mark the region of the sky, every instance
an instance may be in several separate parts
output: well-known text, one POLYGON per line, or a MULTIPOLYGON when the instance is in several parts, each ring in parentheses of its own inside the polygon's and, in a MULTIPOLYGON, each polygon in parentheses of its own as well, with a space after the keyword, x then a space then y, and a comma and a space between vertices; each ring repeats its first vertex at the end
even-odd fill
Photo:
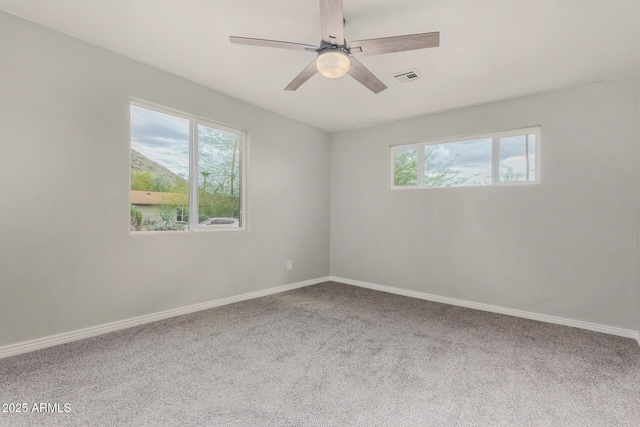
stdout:
POLYGON ((182 177, 188 177, 189 167, 189 124, 188 120, 137 106, 131 104, 131 147, 146 157, 156 162, 182 177))
MULTIPOLYGON (((463 141, 428 146, 434 154, 434 165, 437 170, 442 170, 448 168, 459 173, 458 177, 465 180, 464 185, 486 185, 491 183, 492 141, 491 137, 473 140, 463 141)), ((522 171, 526 170, 525 149, 525 136, 517 136, 500 139, 500 164, 502 168, 511 167, 516 171, 522 171)), ((530 169, 535 163, 535 135, 529 135, 529 147, 530 169)))
MULTIPOLYGON (((526 164, 525 149, 526 135, 511 137, 500 139, 500 160, 502 166, 509 166, 518 171, 526 171, 526 164)), ((530 179, 535 179, 536 162, 535 155, 535 134, 531 134, 529 137, 529 159, 530 179)))
MULTIPOLYGON (((143 155, 167 168, 179 176, 188 177, 189 167, 189 120, 140 107, 131 104, 131 147, 143 155)), ((491 158, 492 142, 491 138, 480 139, 433 145, 435 166, 439 169, 448 167, 458 172, 460 177, 465 179, 464 185, 485 185, 491 183, 491 158)), ((501 167, 509 166, 518 171, 525 171, 524 135, 500 139, 500 157, 501 167)), ((535 166, 535 135, 530 135, 529 153, 531 166, 535 166)))
MULTIPOLYGON (((187 178, 189 174, 189 141, 190 125, 189 120, 137 106, 131 104, 131 147, 146 157, 165 167, 177 175, 187 178)), ((216 163, 225 160, 232 152, 228 150, 237 139, 237 135, 207 126, 199 124, 198 128, 200 152, 199 162, 201 169, 204 165, 212 169, 216 163), (226 158, 223 150, 227 149, 226 158)))
POLYGON ((458 178, 465 178, 465 185, 478 185, 489 184, 491 180, 492 142, 491 138, 484 139, 472 140, 427 146, 427 149, 432 151, 434 166, 436 170, 450 169, 459 172, 458 178))

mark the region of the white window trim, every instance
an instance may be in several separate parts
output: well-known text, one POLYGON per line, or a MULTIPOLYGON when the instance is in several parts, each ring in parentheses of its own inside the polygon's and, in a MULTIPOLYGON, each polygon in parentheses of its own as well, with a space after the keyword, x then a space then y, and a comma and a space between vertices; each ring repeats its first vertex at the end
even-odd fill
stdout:
POLYGON ((414 143, 390 146, 389 155, 389 185, 391 190, 431 190, 461 188, 481 188, 503 186, 511 186, 536 185, 541 183, 541 126, 532 126, 512 130, 479 134, 467 135, 443 139, 433 140, 418 143, 414 143), (492 138, 492 182, 487 185, 467 185, 435 187, 424 187, 424 150, 426 146, 458 142, 479 139, 488 139, 492 138), (524 135, 536 134, 535 147, 535 156, 536 160, 535 179, 528 181, 523 181, 501 182, 499 179, 499 168, 500 156, 499 147, 501 138, 524 135), (400 150, 411 149, 418 148, 418 170, 417 185, 411 186, 398 186, 394 185, 395 152, 400 150))
POLYGON ((392 146, 390 148, 390 185, 392 189, 417 189, 422 188, 424 179, 424 143, 420 143, 416 144, 411 144, 392 146), (402 151, 408 149, 417 149, 418 155, 418 171, 417 184, 412 186, 395 186, 394 182, 395 156, 395 151, 402 151))
MULTIPOLYGON (((189 139, 189 215, 191 219, 191 212, 199 212, 198 199, 198 179, 193 178, 199 176, 198 165, 198 143, 197 126, 201 125, 213 128, 237 135, 240 140, 240 178, 241 182, 240 189, 240 227, 216 227, 210 228, 198 227, 198 222, 194 223, 190 220, 188 231, 193 232, 240 232, 249 231, 247 209, 247 189, 248 169, 249 145, 246 131, 233 128, 195 115, 189 114, 147 101, 131 97, 129 104, 143 108, 178 117, 189 121, 190 130, 189 139)), ((179 231, 174 232, 168 231, 132 231, 128 227, 129 235, 153 235, 160 234, 164 235, 185 234, 192 234, 179 231)), ((129 121, 129 148, 131 148, 131 125, 129 121)), ((131 188, 131 173, 129 173, 129 189, 131 188)), ((129 172, 131 171, 131 164, 129 164, 129 172)))

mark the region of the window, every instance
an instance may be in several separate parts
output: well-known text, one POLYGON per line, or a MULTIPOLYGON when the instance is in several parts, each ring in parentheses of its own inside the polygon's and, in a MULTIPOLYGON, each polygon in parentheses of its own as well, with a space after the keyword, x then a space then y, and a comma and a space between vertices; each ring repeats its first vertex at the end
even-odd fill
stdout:
POLYGON ((246 147, 244 132, 229 128, 204 120, 158 107, 136 102, 130 105, 131 125, 131 137, 130 196, 131 214, 130 229, 135 232, 150 231, 243 230, 245 224, 243 208, 245 178, 244 162, 246 147))
POLYGON ((186 223, 188 220, 188 208, 186 207, 178 207, 177 210, 176 216, 176 220, 177 222, 186 223))
POLYGON ((539 183, 540 127, 477 136, 416 144, 392 146, 390 151, 391 189, 428 188, 533 183, 539 183))

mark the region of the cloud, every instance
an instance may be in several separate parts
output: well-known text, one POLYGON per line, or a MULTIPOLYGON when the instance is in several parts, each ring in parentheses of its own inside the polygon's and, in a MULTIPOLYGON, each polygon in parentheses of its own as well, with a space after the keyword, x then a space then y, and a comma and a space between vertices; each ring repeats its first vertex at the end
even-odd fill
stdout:
POLYGON ((189 159, 189 121, 181 118, 140 107, 131 105, 131 143, 132 147, 148 158, 166 167, 173 172, 184 176, 188 175, 189 159))
POLYGON ((456 142, 436 145, 432 146, 435 154, 434 161, 438 167, 463 165, 465 167, 485 167, 491 164, 492 156, 491 152, 492 148, 492 142, 491 138, 456 142))
MULTIPOLYGON (((525 155, 526 139, 526 135, 509 137, 500 139, 500 159, 503 161, 512 157, 520 157, 525 155)), ((533 134, 529 136, 529 154, 530 156, 535 154, 535 135, 533 134)))
MULTIPOLYGON (((427 148, 433 153, 431 164, 435 170, 447 170, 457 173, 459 178, 465 180, 465 185, 491 184, 492 162, 492 137, 474 140, 462 141, 434 145, 427 148)), ((525 157, 526 135, 500 138, 500 161, 501 165, 512 168, 516 171, 524 171, 526 167, 525 157)), ((535 135, 529 135, 529 163, 531 168, 535 168, 535 135)))

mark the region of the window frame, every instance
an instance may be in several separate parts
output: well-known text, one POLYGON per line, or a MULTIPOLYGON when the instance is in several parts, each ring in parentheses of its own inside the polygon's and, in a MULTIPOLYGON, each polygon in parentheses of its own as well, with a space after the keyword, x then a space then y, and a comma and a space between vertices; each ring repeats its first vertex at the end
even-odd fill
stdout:
POLYGON ((189 217, 188 212, 188 207, 186 206, 178 206, 176 209, 176 222, 179 223, 187 223, 188 219, 185 221, 184 219, 186 215, 187 219, 189 217))
POLYGON ((503 131, 468 135, 407 144, 391 145, 389 148, 389 186, 390 190, 409 190, 465 188, 477 188, 501 186, 508 186, 535 185, 541 183, 540 163, 541 155, 541 125, 503 131), (491 183, 486 185, 465 185, 451 186, 429 187, 424 186, 424 150, 428 146, 459 142, 463 142, 478 139, 492 139, 491 151, 491 183), (500 138, 526 135, 535 134, 535 157, 536 161, 535 170, 535 179, 527 181, 500 181, 499 171, 500 169, 500 138), (414 148, 418 149, 418 168, 417 184, 410 186, 395 186, 395 152, 414 148))
MULTIPOLYGON (((184 119, 189 121, 189 203, 187 207, 190 219, 193 211, 199 214, 199 184, 198 179, 199 175, 198 164, 199 154, 198 126, 201 125, 237 135, 239 139, 240 154, 239 152, 240 184, 239 188, 240 194, 240 215, 238 227, 213 227, 209 228, 199 227, 199 221, 194 222, 188 221, 188 228, 179 232, 155 231, 129 231, 129 235, 166 234, 191 234, 183 231, 196 232, 237 232, 248 231, 247 199, 248 159, 249 145, 247 131, 234 128, 196 115, 190 114, 143 100, 135 98, 129 98, 129 150, 131 150, 131 105, 184 119)), ((129 191, 131 188, 131 163, 129 163, 129 191)))

